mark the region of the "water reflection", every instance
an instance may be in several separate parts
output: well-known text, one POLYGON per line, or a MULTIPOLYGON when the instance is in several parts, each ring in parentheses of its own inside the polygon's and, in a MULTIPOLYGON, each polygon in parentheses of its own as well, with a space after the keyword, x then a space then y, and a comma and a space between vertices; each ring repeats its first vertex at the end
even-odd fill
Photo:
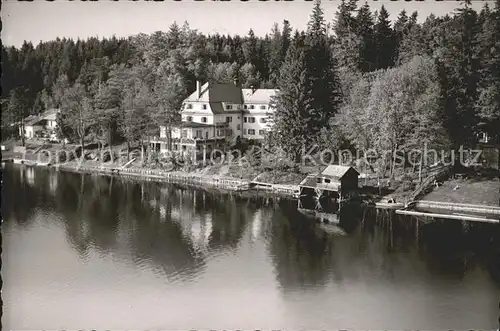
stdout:
MULTIPOLYGON (((234 283, 249 291, 254 287, 266 286, 266 292, 275 289, 285 309, 308 321, 327 320, 329 315, 316 308, 321 305, 340 311, 349 307, 380 308, 381 302, 369 304, 370 300, 397 301, 400 296, 417 296, 416 301, 432 296, 437 312, 446 307, 462 308, 469 305, 467 297, 476 293, 492 293, 475 299, 485 320, 492 320, 492 311, 483 311, 485 306, 495 301, 500 293, 499 286, 493 288, 489 282, 495 281, 500 285, 500 228, 492 224, 471 224, 465 227, 460 222, 440 221, 430 224, 352 207, 342 209, 328 226, 319 217, 305 215, 298 211, 294 201, 259 198, 243 198, 238 195, 188 189, 173 185, 139 182, 113 177, 75 174, 28 167, 6 167, 2 206, 2 214, 11 232, 13 228, 36 231, 41 214, 44 221, 64 230, 67 243, 82 261, 98 259, 112 265, 116 261, 124 261, 143 273, 152 272, 167 284, 193 286, 195 294, 203 297, 206 291, 217 289, 229 296, 232 291, 238 296, 234 283), (300 313, 298 300, 311 308, 300 313), (375 292, 368 295, 362 291, 365 287, 375 292), (233 289, 224 293, 225 286, 233 289), (274 282, 265 278, 268 273, 274 282)), ((442 327, 443 324, 422 324, 422 328, 442 327)), ((401 307, 387 303, 394 310, 409 308, 402 303, 401 307)), ((377 328, 390 328, 391 324, 378 323, 377 328)), ((352 323, 360 313, 352 313, 352 323)), ((426 321, 425 312, 419 321, 426 321)), ((358 324, 361 329, 368 324, 358 324)), ((415 306, 422 302, 412 301, 415 306)))

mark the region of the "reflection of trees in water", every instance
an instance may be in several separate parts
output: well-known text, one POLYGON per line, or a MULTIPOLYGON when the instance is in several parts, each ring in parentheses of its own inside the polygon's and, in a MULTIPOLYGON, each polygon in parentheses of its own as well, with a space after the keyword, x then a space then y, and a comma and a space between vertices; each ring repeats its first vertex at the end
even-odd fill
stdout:
POLYGON ((413 267, 418 268, 424 267, 433 274, 443 274, 460 278, 478 266, 487 266, 493 278, 497 277, 497 281, 500 282, 500 226, 493 224, 469 222, 464 224, 456 220, 438 220, 423 222, 411 217, 393 215, 390 221, 387 215, 378 218, 376 225, 375 216, 371 215, 363 225, 366 232, 381 238, 386 244, 385 251, 391 251, 395 254, 404 255, 411 261, 415 262, 413 267), (420 235, 417 240, 417 228, 420 235))
POLYGON ((42 203, 47 202, 48 199, 42 194, 46 189, 45 180, 48 174, 31 167, 7 164, 2 170, 2 177, 3 181, 2 188, 2 217, 5 222, 16 222, 17 225, 25 227, 31 225, 33 221, 32 217, 36 207, 42 203), (36 179, 37 185, 34 185, 36 179))
POLYGON ((228 195, 214 194, 155 183, 138 183, 117 178, 94 176, 88 175, 60 174, 65 177, 57 191, 58 210, 65 216, 67 233, 70 241, 80 254, 85 255, 91 245, 104 252, 112 250, 123 255, 124 248, 140 263, 150 261, 169 275, 181 273, 197 273, 203 265, 204 253, 199 251, 195 241, 194 234, 201 236, 198 240, 205 242, 209 249, 225 249, 235 247, 241 239, 245 227, 248 210, 243 206, 246 202, 240 201, 228 195))
POLYGON ((319 229, 312 220, 296 212, 295 202, 280 202, 263 198, 242 198, 238 196, 180 188, 170 185, 154 183, 138 183, 118 178, 76 174, 36 168, 32 171, 35 185, 27 183, 23 167, 5 168, 2 199, 3 220, 25 226, 31 224, 34 211, 39 207, 47 211, 54 209, 61 214, 69 243, 84 257, 93 246, 103 253, 112 251, 116 255, 155 265, 169 275, 188 273, 196 274, 203 268, 205 256, 214 250, 233 249, 241 241, 247 228, 256 233, 266 232, 268 246, 274 262, 278 280, 284 288, 302 287, 308 284, 323 284, 331 279, 337 282, 367 273, 375 277, 395 278, 394 273, 414 272, 425 267, 434 274, 446 273, 460 277, 477 266, 488 266, 492 277, 500 283, 500 226, 474 223, 464 230, 459 221, 436 222, 428 225, 420 224, 420 239, 418 246, 415 237, 415 221, 394 217, 389 227, 387 220, 376 224, 374 214, 366 214, 361 226, 357 226, 360 216, 347 214, 340 217, 340 226, 348 233, 347 237, 335 237, 319 229), (259 212, 266 222, 258 223, 259 212))
POLYGON ((500 283, 500 226, 496 224, 478 223, 471 222, 468 224, 463 224, 459 221, 451 220, 439 220, 425 226, 422 232, 422 240, 423 246, 421 251, 425 258, 428 268, 433 271, 438 271, 442 273, 453 274, 463 277, 468 272, 480 266, 487 266, 493 279, 500 283))
POLYGON ((169 200, 165 200, 166 212, 163 216, 160 212, 160 203, 153 207, 149 202, 151 199, 158 200, 160 193, 159 187, 155 184, 151 185, 148 183, 136 183, 124 182, 125 190, 131 190, 131 194, 128 195, 128 200, 123 203, 127 206, 123 214, 127 222, 133 221, 134 227, 130 234, 130 242, 133 247, 133 255, 141 261, 150 260, 156 265, 162 268, 165 273, 170 276, 180 274, 197 274, 203 266, 203 258, 197 255, 192 243, 182 233, 182 229, 178 223, 172 222, 171 217, 171 213, 172 209, 169 200), (140 196, 144 197, 143 201, 140 200, 140 196))
POLYGON ((447 273, 459 277, 479 264, 488 266, 493 278, 500 279, 500 238, 499 227, 488 224, 471 224, 468 231, 464 231, 460 223, 420 225, 421 233, 420 245, 417 245, 415 234, 415 223, 403 218, 393 217, 390 225, 387 219, 375 222, 375 213, 365 213, 365 220, 358 225, 349 213, 340 218, 340 224, 349 235, 342 237, 331 236, 319 230, 313 219, 307 217, 294 211, 294 206, 282 206, 281 211, 275 214, 273 220, 273 239, 269 247, 275 266, 278 281, 284 289, 300 288, 311 284, 320 285, 330 281, 341 282, 345 279, 355 280, 360 277, 369 282, 381 279, 385 281, 400 282, 414 278, 414 274, 424 273, 426 268, 436 275, 447 273))
POLYGON ((281 205, 281 210, 275 213, 272 220, 272 240, 269 248, 275 265, 277 278, 283 289, 298 288, 310 285, 318 285, 327 283, 330 268, 335 268, 334 254, 331 254, 334 248, 334 240, 326 235, 318 236, 316 224, 308 218, 297 212, 294 206, 286 202, 281 205))

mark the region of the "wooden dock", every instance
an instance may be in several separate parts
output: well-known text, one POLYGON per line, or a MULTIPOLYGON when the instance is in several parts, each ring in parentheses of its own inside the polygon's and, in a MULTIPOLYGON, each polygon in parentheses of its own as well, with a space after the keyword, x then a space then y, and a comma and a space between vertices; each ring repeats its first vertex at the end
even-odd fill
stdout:
POLYGON ((414 211, 408 210, 396 210, 396 214, 413 216, 422 217, 426 217, 446 219, 450 219, 466 221, 482 222, 489 223, 493 223, 500 224, 500 219, 489 218, 483 217, 477 217, 465 214, 455 214, 457 213, 452 214, 434 213, 414 211))
POLYGON ((299 187, 300 186, 296 185, 274 184, 255 181, 251 181, 250 183, 250 187, 254 189, 261 190, 270 191, 268 192, 286 195, 294 198, 298 198, 299 196, 299 187))
POLYGON ((436 209, 445 210, 453 212, 466 213, 478 213, 483 214, 496 215, 500 216, 500 207, 481 205, 467 204, 430 201, 421 200, 414 203, 414 207, 417 209, 436 209))
POLYGON ((423 217, 450 219, 465 221, 492 223, 500 224, 500 207, 481 205, 463 204, 443 202, 433 201, 416 201, 407 205, 406 208, 396 210, 396 214, 423 217))
POLYGON ((382 209, 397 210, 405 207, 405 204, 403 203, 390 203, 382 202, 378 202, 371 206, 373 206, 378 209, 382 209))

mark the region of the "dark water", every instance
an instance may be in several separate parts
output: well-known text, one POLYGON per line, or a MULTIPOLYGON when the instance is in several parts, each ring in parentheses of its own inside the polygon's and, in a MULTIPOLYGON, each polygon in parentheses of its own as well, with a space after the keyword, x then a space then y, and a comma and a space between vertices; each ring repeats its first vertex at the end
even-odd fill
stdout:
POLYGON ((416 241, 415 221, 394 219, 392 223, 376 221, 375 215, 367 214, 364 219, 360 210, 351 210, 342 215, 338 227, 323 228, 296 211, 295 203, 261 198, 245 199, 241 197, 179 188, 163 184, 134 182, 125 179, 56 172, 44 169, 9 167, 4 170, 2 213, 3 217, 3 329, 272 329, 492 329, 498 326, 500 291, 499 227, 491 224, 474 224, 464 227, 460 222, 452 221, 419 226, 420 241, 416 241))

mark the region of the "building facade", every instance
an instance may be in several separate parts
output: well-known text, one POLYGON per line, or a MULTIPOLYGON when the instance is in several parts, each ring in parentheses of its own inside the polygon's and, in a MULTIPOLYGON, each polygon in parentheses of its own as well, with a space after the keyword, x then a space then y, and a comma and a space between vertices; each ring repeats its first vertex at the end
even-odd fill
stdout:
MULTIPOLYGON (((196 89, 190 96, 184 100, 181 111, 182 123, 171 128, 172 150, 177 151, 197 150, 209 152, 215 148, 219 148, 228 143, 234 143, 239 138, 254 140, 263 140, 271 128, 270 115, 274 110, 270 105, 272 97, 276 94, 277 90, 271 89, 243 89, 235 84, 197 83, 196 89)), ((154 137, 151 141, 157 151, 169 151, 167 127, 160 126, 160 137, 154 137)))

